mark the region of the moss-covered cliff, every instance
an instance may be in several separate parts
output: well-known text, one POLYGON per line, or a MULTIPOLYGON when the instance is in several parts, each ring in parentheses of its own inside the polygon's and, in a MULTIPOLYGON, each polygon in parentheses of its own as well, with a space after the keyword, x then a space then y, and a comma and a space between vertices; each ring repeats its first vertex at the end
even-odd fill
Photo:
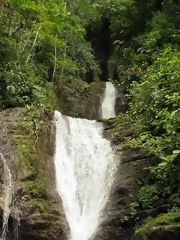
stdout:
MULTIPOLYGON (((37 119, 36 113, 22 109, 9 109, 11 110, 1 112, 0 115, 1 123, 4 130, 4 135, 3 142, 1 145, 2 151, 6 158, 11 171, 13 175, 14 189, 13 202, 11 208, 11 215, 9 219, 9 230, 8 239, 14 239, 16 235, 16 223, 20 220, 18 229, 19 239, 67 239, 68 227, 64 214, 61 200, 56 192, 53 158, 54 154, 54 143, 55 131, 53 121, 53 113, 49 112, 43 115, 41 120, 37 119)), ((3 209, 3 204, 1 206, 3 209)))

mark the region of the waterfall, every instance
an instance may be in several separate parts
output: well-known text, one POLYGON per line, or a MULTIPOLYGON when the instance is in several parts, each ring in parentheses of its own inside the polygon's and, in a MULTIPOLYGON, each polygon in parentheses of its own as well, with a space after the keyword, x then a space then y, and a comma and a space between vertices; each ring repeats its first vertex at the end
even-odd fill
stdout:
POLYGON ((102 220, 102 211, 107 203, 111 187, 114 180, 116 169, 116 165, 115 154, 111 146, 111 142, 103 138, 103 126, 102 124, 92 120, 73 118, 61 115, 61 113, 56 111, 55 113, 56 133, 56 148, 55 159, 56 181, 57 190, 62 199, 65 213, 70 229, 70 233, 69 240, 90 240, 96 232, 98 227, 102 220))
POLYGON ((16 220, 14 226, 14 231, 15 239, 18 240, 19 238, 19 228, 21 224, 20 223, 20 211, 18 207, 16 206, 14 206, 14 216, 16 220))
POLYGON ((2 159, 4 166, 4 200, 3 217, 3 224, 2 235, 1 239, 6 240, 6 238, 8 230, 8 222, 11 210, 11 206, 13 198, 13 186, 12 175, 8 166, 5 158, 1 152, 0 154, 0 158, 2 159))
POLYGON ((106 85, 104 94, 101 105, 101 118, 103 119, 107 119, 113 117, 115 117, 115 107, 117 92, 115 86, 110 82, 106 82, 106 85))

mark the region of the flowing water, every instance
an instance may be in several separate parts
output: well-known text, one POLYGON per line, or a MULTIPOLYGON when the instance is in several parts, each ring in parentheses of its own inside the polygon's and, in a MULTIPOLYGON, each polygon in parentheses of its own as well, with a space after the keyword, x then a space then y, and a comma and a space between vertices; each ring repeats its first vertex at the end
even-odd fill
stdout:
POLYGON ((114 85, 110 82, 106 82, 106 85, 104 94, 101 105, 101 118, 103 119, 107 119, 113 117, 115 117, 115 108, 117 93, 117 91, 114 85))
POLYGON ((15 205, 13 211, 14 209, 14 217, 16 220, 14 224, 14 237, 15 239, 14 240, 16 239, 17 240, 19 239, 19 235, 20 221, 20 211, 18 207, 16 206, 15 205))
POLYGON ((103 138, 103 128, 102 124, 95 121, 91 121, 84 119, 78 119, 62 116, 59 112, 55 112, 56 128, 56 144, 55 165, 56 171, 57 189, 63 201, 65 213, 68 221, 71 233, 70 240, 89 240, 98 227, 101 211, 104 207, 107 201, 112 183, 114 178, 114 174, 116 167, 116 163, 114 154, 109 141, 103 138))
MULTIPOLYGON (((69 240, 90 240, 94 235, 102 219, 102 211, 108 200, 112 184, 114 180, 117 164, 116 158, 110 142, 103 137, 103 125, 95 121, 64 116, 59 112, 55 111, 56 133, 56 148, 55 159, 56 181, 57 190, 62 198, 65 213, 70 229, 70 233, 69 240)), ((113 93, 115 93, 111 84, 107 84, 106 88, 110 86, 110 90, 105 89, 105 95, 108 99, 103 101, 103 117, 105 118, 115 116, 114 105, 114 97, 113 93), (104 106, 106 102, 109 106, 104 106)))
POLYGON ((8 166, 5 158, 1 152, 0 154, 0 158, 2 159, 4 167, 4 199, 3 216, 3 224, 2 235, 1 239, 6 240, 6 238, 8 230, 8 222, 11 210, 11 206, 13 198, 13 186, 12 175, 8 166))

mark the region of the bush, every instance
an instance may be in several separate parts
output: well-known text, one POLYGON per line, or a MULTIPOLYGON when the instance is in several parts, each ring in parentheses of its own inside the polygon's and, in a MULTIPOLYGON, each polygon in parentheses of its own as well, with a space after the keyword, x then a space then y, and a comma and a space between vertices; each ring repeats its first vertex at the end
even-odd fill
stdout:
POLYGON ((159 198, 158 194, 158 190, 156 185, 146 185, 148 186, 143 186, 140 190, 139 195, 139 199, 140 205, 141 205, 143 209, 150 208, 152 208, 159 198))
POLYGON ((14 62, 9 62, 11 63, 7 64, 5 69, 2 73, 0 77, 1 86, 0 89, 0 95, 2 96, 0 104, 1 107, 10 107, 25 106, 26 104, 30 104, 32 100, 32 93, 35 86, 38 85, 42 84, 40 76, 37 75, 35 71, 35 67, 31 65, 19 65, 14 62))
POLYGON ((152 136, 156 137, 161 136, 163 139, 161 147, 164 151, 172 152, 173 150, 177 148, 180 139, 179 132, 179 109, 180 104, 179 89, 179 82, 180 74, 179 70, 180 56, 179 52, 171 47, 167 47, 163 49, 160 55, 154 54, 154 63, 148 68, 146 72, 141 78, 140 82, 134 82, 131 87, 130 109, 130 113, 133 119, 137 119, 136 123, 141 127, 142 131, 149 131, 152 136))
POLYGON ((175 191, 178 184, 178 168, 179 167, 175 166, 174 161, 175 158, 179 152, 180 151, 173 151, 173 154, 161 158, 161 163, 160 163, 157 165, 150 168, 151 170, 151 174, 154 180, 159 186, 159 192, 163 197, 168 196, 169 196, 175 191))

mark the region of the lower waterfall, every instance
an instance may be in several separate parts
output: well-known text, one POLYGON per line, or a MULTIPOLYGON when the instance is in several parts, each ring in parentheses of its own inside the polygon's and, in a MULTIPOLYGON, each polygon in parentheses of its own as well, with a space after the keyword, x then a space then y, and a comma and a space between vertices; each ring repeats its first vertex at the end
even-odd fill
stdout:
POLYGON ((116 169, 116 157, 110 142, 103 137, 103 125, 93 120, 80 119, 63 116, 60 112, 56 111, 55 113, 56 133, 56 148, 55 159, 56 181, 57 190, 62 199, 64 209, 70 230, 69 240, 90 240, 96 232, 98 227, 101 222, 102 218, 101 214, 108 200, 112 184, 114 180, 116 169))

